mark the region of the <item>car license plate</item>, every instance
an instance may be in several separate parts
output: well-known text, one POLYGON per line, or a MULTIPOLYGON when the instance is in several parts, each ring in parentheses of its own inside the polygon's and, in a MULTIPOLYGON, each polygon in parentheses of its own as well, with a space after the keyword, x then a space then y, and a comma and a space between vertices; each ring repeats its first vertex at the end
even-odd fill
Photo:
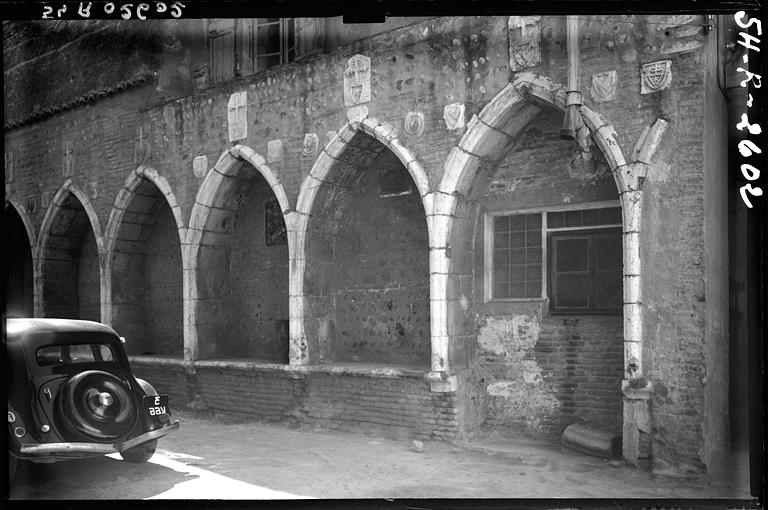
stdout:
POLYGON ((168 414, 169 410, 168 405, 168 395, 156 395, 152 396, 144 396, 143 399, 144 408, 149 416, 159 416, 168 414))

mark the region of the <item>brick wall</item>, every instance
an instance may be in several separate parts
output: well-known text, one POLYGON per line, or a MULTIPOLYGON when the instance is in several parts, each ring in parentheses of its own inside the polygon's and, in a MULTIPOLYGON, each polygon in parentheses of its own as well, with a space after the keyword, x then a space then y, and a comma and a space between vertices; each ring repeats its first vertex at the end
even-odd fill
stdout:
POLYGON ((328 428, 363 431, 382 434, 392 438, 451 439, 459 437, 457 394, 452 393, 432 393, 422 373, 402 374, 396 377, 359 373, 341 373, 330 371, 307 371, 248 363, 202 362, 185 368, 182 363, 170 364, 164 361, 145 358, 132 358, 131 363, 136 375, 150 382, 158 392, 170 394, 171 406, 186 406, 245 417, 282 422, 295 420, 328 428))
POLYGON ((156 355, 167 355, 181 357, 183 353, 183 300, 181 252, 177 227, 170 209, 165 201, 158 200, 155 206, 154 222, 147 236, 145 269, 146 295, 146 310, 145 349, 156 355))
POLYGON ((242 200, 228 244, 231 253, 229 267, 231 287, 230 304, 232 319, 225 326, 227 330, 227 346, 219 346, 219 355, 288 363, 288 250, 284 223, 281 210, 276 217, 278 224, 270 226, 270 234, 275 236, 275 230, 280 229, 283 233, 275 246, 268 246, 265 230, 265 203, 276 200, 273 191, 259 174, 252 189, 242 200))
POLYGON ((49 317, 74 317, 86 319, 98 319, 100 315, 99 280, 100 276, 98 256, 94 237, 88 217, 82 205, 73 195, 68 193, 60 205, 53 204, 51 225, 44 252, 43 269, 48 276, 43 285, 43 313, 49 317))
POLYGON ((99 321, 101 313, 100 307, 101 303, 100 287, 100 279, 101 275, 98 251, 94 235, 90 232, 84 232, 77 273, 78 277, 78 288, 77 293, 79 308, 78 318, 89 320, 99 321))
POLYGON ((332 353, 337 360, 428 364, 430 350, 428 242, 424 210, 418 193, 411 191, 401 196, 380 196, 378 171, 398 172, 410 181, 407 171, 391 153, 385 151, 359 176, 351 189, 349 202, 341 212, 343 216, 333 247, 333 256, 328 283, 333 289, 336 335, 332 353))
MULTIPOLYGON (((154 83, 130 89, 5 132, 6 151, 12 151, 16 177, 7 190, 33 206, 28 215, 38 231, 48 203, 64 181, 64 149, 69 146, 74 184, 83 189, 92 182, 97 192, 92 202, 103 231, 124 179, 141 163, 152 167, 167 180, 181 210, 182 222, 186 227, 202 177, 192 172, 191 159, 205 154, 212 163, 230 143, 227 134, 227 102, 232 91, 248 92, 248 137, 238 142, 265 156, 268 141, 282 139, 285 149, 284 159, 268 163, 285 188, 292 206, 316 158, 301 154, 304 133, 317 133, 321 139, 347 122, 340 76, 350 56, 360 52, 371 58, 373 95, 367 106, 371 115, 397 128, 401 139, 423 166, 432 190, 441 181, 448 152, 459 142, 464 130, 446 130, 442 107, 456 102, 465 104, 468 120, 515 76, 510 70, 508 17, 461 18, 445 17, 416 23, 307 58, 299 64, 280 67, 161 103, 154 83), (426 119, 423 135, 405 133, 401 122, 408 111, 421 111, 426 119)), ((701 345, 708 327, 705 294, 703 136, 707 123, 704 89, 707 48, 697 48, 713 38, 705 33, 701 16, 681 25, 669 17, 614 16, 584 20, 581 26, 579 78, 587 104, 612 124, 623 152, 628 157, 644 129, 660 116, 668 120, 670 127, 645 181, 641 241, 642 246, 645 368, 654 386, 653 415, 654 455, 674 463, 698 464, 707 416, 704 411, 706 354, 718 351, 701 345), (672 59, 673 85, 665 91, 641 96, 639 70, 642 63, 672 59), (615 69, 618 83, 615 100, 597 104, 590 89, 592 75, 615 69), (692 45, 690 52, 673 49, 680 42, 692 45)), ((583 170, 572 145, 557 139, 561 115, 546 110, 518 139, 511 153, 486 182, 478 181, 473 199, 482 198, 483 207, 500 209, 616 198, 611 177, 583 170)), ((451 285, 450 352, 455 367, 469 367, 482 377, 484 328, 535 318, 542 332, 547 322, 536 306, 511 310, 482 304, 482 229, 477 230, 477 202, 460 208, 456 223, 466 225, 450 249, 458 277, 451 285)), ((504 378, 484 380, 485 389, 472 405, 465 395, 457 398, 474 409, 484 409, 484 402, 510 391, 520 391, 516 416, 543 417, 559 405, 555 380, 547 380, 534 343, 514 353, 534 352, 531 356, 517 356, 504 378), (504 384, 528 373, 532 386, 504 384)), ((47 103, 65 100, 62 90, 30 95, 25 80, 44 85, 36 76, 70 76, 77 47, 63 59, 40 60, 33 74, 21 72, 7 78, 6 102, 34 112, 34 105, 13 100, 22 92, 47 103)), ((565 17, 543 16, 541 22, 541 64, 528 69, 563 83, 567 82, 565 17)), ((307 307, 313 313, 307 332, 327 329, 334 309, 320 278, 330 244, 313 251, 307 239, 307 307)), ((128 51, 128 59, 113 58, 110 82, 123 79, 122 65, 135 67, 156 58, 128 51)), ((134 320, 124 320, 130 345, 141 350, 141 330, 131 330, 134 320)), ((225 306, 204 310, 198 319, 211 331, 217 330, 203 315, 225 317, 225 306)), ((192 61, 206 59, 199 39, 189 47, 192 61)), ((132 279, 131 271, 113 277, 113 291, 132 279)), ((100 86, 100 77, 92 73, 76 89, 100 86)), ((189 20, 192 40, 199 20, 189 20)), ((601 156, 595 152, 596 169, 601 167, 601 156)), ((18 65, 27 57, 13 57, 18 65)))
MULTIPOLYGON (((621 379, 623 372, 623 321, 621 316, 549 316, 548 303, 537 299, 521 302, 492 301, 484 304, 484 231, 483 214, 479 214, 474 233, 475 267, 475 299, 479 302, 477 322, 478 364, 488 396, 488 413, 485 426, 500 430, 507 434, 518 434, 557 439, 568 424, 579 422, 612 432, 621 433, 622 411, 621 379)), ((550 108, 545 108, 519 136, 506 156, 494 169, 480 175, 473 187, 474 199, 481 212, 503 211, 529 207, 546 207, 585 203, 618 199, 618 192, 602 155, 594 150, 592 162, 585 164, 576 144, 558 139, 563 115, 550 108)))

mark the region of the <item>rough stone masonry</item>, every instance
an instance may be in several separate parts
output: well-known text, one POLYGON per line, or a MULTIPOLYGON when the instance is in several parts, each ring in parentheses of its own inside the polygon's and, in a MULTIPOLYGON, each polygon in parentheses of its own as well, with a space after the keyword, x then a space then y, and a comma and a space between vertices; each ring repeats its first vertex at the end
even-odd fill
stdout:
POLYGON ((272 420, 291 420, 424 439, 470 438, 486 429, 504 436, 558 440, 567 425, 578 423, 623 436, 623 458, 663 469, 709 470, 728 447, 728 250, 725 98, 718 88, 721 62, 711 19, 702 15, 647 16, 582 15, 569 47, 566 16, 392 18, 382 25, 344 25, 340 18, 275 18, 271 30, 295 37, 273 57, 253 55, 248 36, 264 29, 262 20, 157 20, 139 25, 120 21, 4 22, 6 226, 12 238, 6 272, 10 312, 95 319, 111 325, 124 337, 135 368, 177 404, 272 420), (577 76, 579 141, 561 139, 571 71, 577 76), (578 50, 578 70, 568 54, 578 50))

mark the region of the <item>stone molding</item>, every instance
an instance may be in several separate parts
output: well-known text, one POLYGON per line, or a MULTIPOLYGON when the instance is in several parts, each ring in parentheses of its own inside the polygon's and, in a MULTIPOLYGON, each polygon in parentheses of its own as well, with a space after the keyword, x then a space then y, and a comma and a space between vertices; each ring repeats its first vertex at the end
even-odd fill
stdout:
MULTIPOLYGON (((187 234, 182 217, 181 210, 168 181, 153 168, 141 165, 132 171, 126 179, 122 188, 118 193, 110 214, 105 234, 105 245, 102 278, 102 298, 101 321, 108 325, 112 325, 112 298, 111 287, 112 273, 111 260, 123 216, 133 197, 136 189, 146 179, 153 183, 163 196, 173 215, 179 234, 179 238, 182 248, 181 253, 182 265, 185 270, 187 265, 183 244, 187 234)), ((183 278, 183 287, 186 295, 187 278, 183 278)))
POLYGON ((80 203, 87 215, 96 243, 99 261, 100 273, 100 282, 101 304, 105 298, 104 290, 105 254, 105 241, 98 218, 97 214, 87 195, 74 184, 71 179, 67 179, 55 194, 46 212, 40 228, 40 233, 33 251, 34 299, 34 316, 39 317, 45 316, 43 293, 43 283, 45 279, 44 268, 46 250, 51 226, 60 207, 71 193, 80 203))
MULTIPOLYGON (((184 268, 184 345, 185 360, 196 361, 199 350, 199 341, 197 333, 198 275, 198 258, 201 239, 206 230, 210 212, 216 205, 223 185, 242 164, 249 166, 263 177, 272 190, 279 203, 288 229, 289 223, 288 217, 293 209, 283 186, 278 177, 266 163, 265 158, 248 146, 238 144, 223 152, 214 166, 207 173, 197 192, 191 214, 186 236, 182 243, 183 258, 186 262, 184 268)), ((293 248, 289 241, 288 246, 290 260, 293 248)))
POLYGON ((366 117, 361 120, 348 122, 338 130, 321 151, 309 173, 302 183, 297 200, 296 210, 287 223, 289 244, 292 248, 289 263, 290 284, 289 289, 289 326, 290 338, 289 359, 291 365, 306 365, 312 363, 304 327, 305 312, 304 303, 304 279, 306 264, 305 244, 308 221, 313 209, 316 196, 321 186, 327 181, 336 162, 343 159, 343 153, 358 132, 364 133, 377 140, 395 155, 406 168, 415 184, 421 198, 427 220, 428 234, 431 238, 432 223, 430 219, 432 210, 432 198, 426 173, 421 165, 416 159, 412 151, 400 142, 395 128, 374 118, 366 117))

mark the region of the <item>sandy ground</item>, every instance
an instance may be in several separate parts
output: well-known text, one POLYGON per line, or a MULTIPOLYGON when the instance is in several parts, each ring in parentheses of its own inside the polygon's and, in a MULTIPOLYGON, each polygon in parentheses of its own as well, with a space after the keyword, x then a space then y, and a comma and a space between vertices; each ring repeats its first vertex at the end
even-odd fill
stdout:
POLYGON ((224 417, 208 417, 179 413, 182 424, 178 432, 162 439, 157 452, 147 465, 131 465, 114 456, 52 464, 23 465, 10 489, 10 499, 251 499, 336 498, 645 498, 699 499, 710 503, 724 499, 751 500, 743 478, 726 482, 701 478, 661 477, 614 462, 566 451, 555 445, 487 439, 467 444, 453 445, 441 442, 425 442, 422 452, 414 451, 412 443, 354 434, 240 421, 224 417))

